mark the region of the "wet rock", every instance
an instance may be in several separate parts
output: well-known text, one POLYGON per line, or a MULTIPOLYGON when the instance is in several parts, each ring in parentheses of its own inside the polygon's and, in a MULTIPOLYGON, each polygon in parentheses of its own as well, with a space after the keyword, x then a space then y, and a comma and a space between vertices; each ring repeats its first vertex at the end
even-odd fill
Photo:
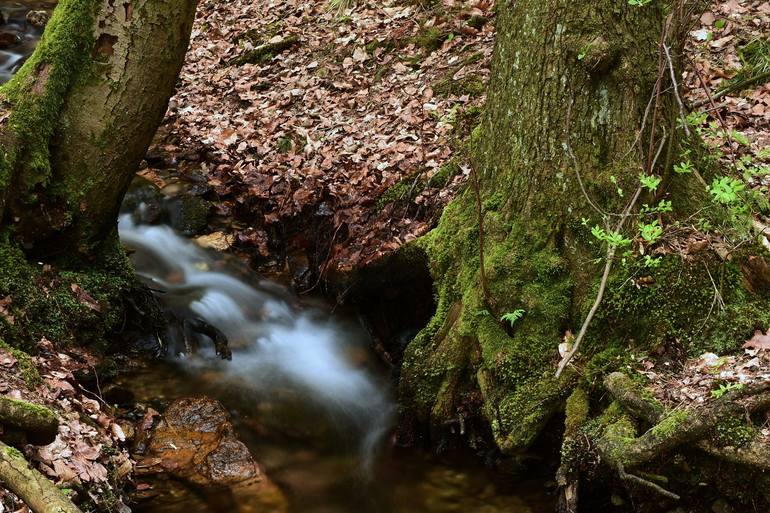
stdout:
POLYGON ((161 420, 152 431, 143 463, 151 470, 170 474, 199 485, 230 485, 254 479, 260 479, 264 477, 259 466, 252 458, 247 447, 236 438, 228 413, 218 401, 203 397, 179 399, 168 407, 161 420))
POLYGON ((183 196, 178 198, 169 205, 169 216, 170 225, 177 231, 187 236, 191 236, 199 234, 208 227, 208 217, 211 207, 210 203, 197 196, 183 196))
POLYGON ((18 43, 19 42, 19 38, 17 34, 10 32, 0 32, 0 49, 6 49, 18 43))
POLYGON ((180 496, 162 491, 162 487, 177 486, 175 480, 186 484, 188 492, 181 492, 189 501, 198 500, 202 497, 214 498, 219 505, 229 505, 227 510, 238 511, 266 511, 282 512, 286 510, 286 500, 278 487, 268 479, 245 445, 236 436, 227 411, 218 401, 206 397, 179 399, 170 404, 161 418, 151 430, 143 457, 138 459, 137 474, 142 476, 153 475, 166 475, 176 479, 160 481, 152 485, 154 500, 172 495, 180 496))
POLYGON ((44 27, 48 22, 50 18, 50 14, 44 10, 32 10, 27 13, 26 17, 27 23, 33 26, 38 27, 44 27))

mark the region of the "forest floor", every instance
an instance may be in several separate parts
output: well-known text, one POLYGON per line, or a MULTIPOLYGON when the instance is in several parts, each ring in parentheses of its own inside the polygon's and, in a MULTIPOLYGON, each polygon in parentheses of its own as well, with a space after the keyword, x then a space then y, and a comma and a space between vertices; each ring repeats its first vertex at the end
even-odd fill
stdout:
MULTIPOLYGON (((433 8, 399 4, 388 7, 363 4, 345 13, 329 9, 327 1, 275 0, 271 2, 203 0, 178 90, 142 174, 162 187, 169 168, 206 188, 218 218, 227 220, 216 227, 228 247, 268 257, 288 234, 287 246, 323 253, 317 264, 323 270, 350 270, 371 262, 430 230, 444 206, 461 188, 469 169, 465 141, 479 119, 494 41, 493 3, 485 0, 465 2, 448 0, 433 8), (318 233, 309 233, 301 227, 319 226, 318 233)), ((770 178, 770 83, 760 83, 717 98, 721 88, 733 81, 770 71, 770 1, 716 1, 691 33, 685 102, 705 114, 696 128, 722 152, 721 160, 736 178, 767 195, 770 178)), ((27 457, 44 473, 63 485, 84 483, 94 496, 114 498, 112 506, 121 509, 113 475, 126 477, 132 465, 123 446, 131 428, 117 424, 104 403, 80 386, 82 373, 98 364, 90 355, 71 349, 60 352, 42 340, 39 354, 31 363, 0 347, 0 391, 7 395, 47 405, 60 414, 60 437, 50 447, 28 448, 27 457), (29 364, 38 370, 40 381, 22 379, 29 364)), ((658 398, 672 406, 710 401, 720 389, 770 378, 770 337, 759 333, 746 343, 745 354, 724 357, 708 354, 675 367, 651 356, 640 359, 637 371, 648 377, 658 398)), ((23 510, 24 506, 0 489, 1 504, 23 510)))
MULTIPOLYGON (((727 176, 742 181, 745 187, 757 191, 760 198, 769 199, 770 173, 770 77, 766 76, 770 68, 770 1, 717 1, 702 15, 691 32, 687 52, 688 68, 684 75, 685 103, 691 108, 690 123, 704 139, 727 176), (748 84, 726 92, 733 84, 748 84), (752 83, 753 76, 761 79, 752 83)), ((770 379, 770 336, 758 331, 744 345, 742 354, 725 356, 708 353, 687 361, 682 365, 674 363, 664 355, 653 355, 640 359, 637 371, 649 380, 650 386, 657 399, 670 408, 676 408, 706 403, 720 397, 728 391, 770 379)), ((712 243, 729 247, 729 242, 697 236, 678 243, 683 258, 688 258, 688 248, 696 252, 712 243)), ((770 418, 762 425, 756 428, 770 444, 770 418)), ((714 312, 721 307, 721 297, 715 288, 714 312)), ((770 246, 766 236, 765 245, 770 246)))
POLYGON ((492 5, 486 0, 466 2, 447 0, 431 8, 395 3, 390 7, 368 3, 347 11, 331 9, 327 0, 304 2, 285 0, 269 2, 205 0, 201 3, 189 53, 178 90, 144 176, 157 182, 159 174, 153 167, 178 165, 183 176, 188 169, 200 170, 215 193, 217 213, 235 221, 227 229, 227 239, 242 249, 251 247, 267 256, 271 248, 283 245, 325 255, 318 268, 347 270, 362 266, 429 231, 440 210, 457 191, 468 169, 462 144, 479 118, 494 40, 492 5), (307 233, 317 225, 322 233, 307 233))

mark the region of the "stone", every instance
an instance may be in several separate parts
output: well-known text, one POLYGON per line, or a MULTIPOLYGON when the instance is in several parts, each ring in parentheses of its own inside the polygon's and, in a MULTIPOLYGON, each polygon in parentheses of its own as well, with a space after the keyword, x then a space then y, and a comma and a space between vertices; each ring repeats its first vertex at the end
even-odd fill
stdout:
POLYGON ((19 38, 17 34, 10 32, 0 32, 0 49, 6 49, 18 43, 19 42, 19 38))
POLYGON ((27 23, 33 26, 38 27, 44 27, 48 22, 50 18, 50 14, 44 10, 32 10, 27 13, 26 17, 27 23))
POLYGON ((169 476, 176 479, 159 479, 152 487, 152 500, 158 500, 165 496, 180 497, 178 493, 171 494, 162 492, 164 487, 174 487, 177 480, 186 485, 186 491, 181 491, 183 501, 196 501, 202 496, 215 497, 232 505, 231 510, 245 512, 253 510, 263 512, 285 512, 287 507, 287 501, 278 487, 268 479, 260 465, 255 461, 247 446, 238 439, 227 411, 218 401, 205 397, 179 399, 170 404, 160 419, 145 435, 149 440, 138 445, 143 454, 135 455, 137 459, 136 474, 140 476, 169 476))

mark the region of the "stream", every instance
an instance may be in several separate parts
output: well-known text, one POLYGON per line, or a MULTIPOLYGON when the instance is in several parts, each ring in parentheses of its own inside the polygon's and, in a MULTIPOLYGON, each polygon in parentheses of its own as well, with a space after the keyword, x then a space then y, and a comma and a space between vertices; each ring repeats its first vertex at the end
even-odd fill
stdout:
MULTIPOLYGON (((369 334, 361 327, 354 312, 337 310, 320 298, 298 297, 280 283, 262 278, 236 258, 203 249, 166 226, 143 224, 142 203, 132 212, 122 213, 119 224, 122 241, 129 250, 139 278, 159 294, 164 305, 178 304, 222 331, 231 343, 232 361, 218 360, 212 347, 203 344, 193 356, 176 348, 165 358, 145 361, 142 365, 121 375, 122 384, 132 390, 138 402, 161 411, 177 398, 205 395, 219 400, 229 411, 238 434, 286 498, 291 513, 537 513, 553 511, 553 500, 547 496, 542 480, 518 481, 487 469, 474 454, 436 456, 414 449, 397 449, 392 444, 396 408, 390 377, 372 351, 369 334)), ((49 9, 54 2, 40 0, 23 2, 0 2, 6 44, 0 47, 0 83, 7 81, 34 49, 42 30, 26 22, 29 10, 49 9)), ((205 491, 187 489, 132 505, 132 510, 141 513, 221 513, 233 511, 230 504, 205 491)), ((256 505, 244 505, 243 511, 269 512, 256 505)))
MULTIPOLYGON (((553 510, 541 482, 513 483, 483 467, 470 456, 443 461, 418 451, 392 449, 389 444, 395 409, 389 381, 370 347, 370 339, 351 312, 335 312, 320 299, 298 298, 281 285, 253 274, 237 261, 200 248, 195 243, 174 233, 169 227, 137 224, 138 215, 123 214, 120 221, 121 239, 130 250, 139 277, 152 288, 163 292, 165 302, 183 301, 196 314, 227 334, 233 353, 231 362, 218 360, 212 347, 202 345, 200 353, 150 362, 138 372, 125 376, 125 384, 137 393, 137 400, 158 408, 179 397, 203 394, 220 400, 232 414, 238 434, 287 497, 292 513, 436 512, 535 513, 553 510)), ((134 509, 146 513, 230 511, 216 507, 196 493, 155 499, 134 509)))

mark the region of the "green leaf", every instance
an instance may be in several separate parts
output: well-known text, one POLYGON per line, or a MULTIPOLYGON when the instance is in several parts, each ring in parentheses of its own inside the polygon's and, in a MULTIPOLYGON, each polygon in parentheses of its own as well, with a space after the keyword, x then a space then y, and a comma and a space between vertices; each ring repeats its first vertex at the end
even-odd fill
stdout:
POLYGON ((522 309, 517 309, 517 310, 505 314, 501 317, 501 321, 510 323, 510 326, 513 327, 515 323, 523 317, 526 312, 522 309))
POLYGON ((740 181, 736 179, 728 177, 721 177, 723 178, 714 179, 710 188, 709 191, 715 201, 722 204, 727 205, 735 203, 740 200, 739 193, 745 189, 745 185, 740 181))
POLYGON ((662 178, 652 175, 647 175, 641 174, 640 177, 641 184, 643 188, 647 189, 652 192, 655 192, 662 181, 662 178))

